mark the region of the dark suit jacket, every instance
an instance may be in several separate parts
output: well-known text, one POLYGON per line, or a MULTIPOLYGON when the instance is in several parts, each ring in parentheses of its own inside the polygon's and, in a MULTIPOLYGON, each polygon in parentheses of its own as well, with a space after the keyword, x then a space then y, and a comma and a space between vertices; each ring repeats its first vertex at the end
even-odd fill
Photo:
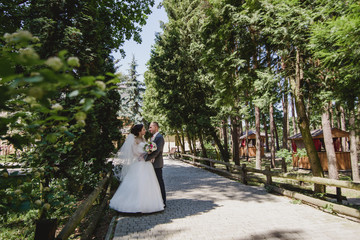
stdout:
POLYGON ((157 150, 151 153, 146 157, 146 161, 151 161, 149 160, 155 159, 154 163, 153 164, 154 168, 162 168, 163 166, 163 149, 165 141, 164 140, 163 136, 159 133, 158 133, 153 141, 157 146, 157 150))

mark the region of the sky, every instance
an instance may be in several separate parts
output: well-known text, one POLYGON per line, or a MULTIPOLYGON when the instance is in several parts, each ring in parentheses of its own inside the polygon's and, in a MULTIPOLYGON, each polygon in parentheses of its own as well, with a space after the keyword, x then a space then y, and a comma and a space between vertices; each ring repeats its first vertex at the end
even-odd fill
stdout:
POLYGON ((122 48, 125 51, 126 57, 122 58, 120 52, 112 52, 115 60, 119 59, 121 61, 117 64, 118 68, 117 72, 121 72, 127 75, 130 68, 130 64, 134 55, 136 61, 138 65, 136 69, 139 75, 138 80, 143 81, 143 74, 147 69, 146 64, 150 58, 151 47, 155 42, 155 34, 158 32, 162 32, 162 29, 160 27, 160 22, 168 22, 168 20, 164 7, 161 7, 159 10, 157 7, 162 0, 155 0, 155 4, 152 8, 152 12, 148 17, 146 25, 143 25, 141 34, 142 42, 140 45, 132 40, 126 41, 122 48))

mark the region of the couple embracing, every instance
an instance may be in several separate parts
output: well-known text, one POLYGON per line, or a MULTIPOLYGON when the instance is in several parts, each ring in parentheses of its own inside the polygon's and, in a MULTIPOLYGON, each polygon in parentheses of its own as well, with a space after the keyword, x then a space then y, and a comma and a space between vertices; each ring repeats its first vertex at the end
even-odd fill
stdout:
POLYGON ((152 135, 151 141, 154 146, 153 151, 147 145, 144 138, 146 131, 144 125, 138 124, 132 127, 131 132, 125 141, 120 150, 113 159, 114 171, 115 175, 121 182, 118 188, 110 202, 110 208, 120 212, 129 213, 150 213, 164 210, 166 203, 165 187, 162 174, 163 162, 163 156, 164 138, 159 132, 159 126, 157 122, 151 122, 149 130, 152 135), (119 165, 122 171, 117 171, 119 165))

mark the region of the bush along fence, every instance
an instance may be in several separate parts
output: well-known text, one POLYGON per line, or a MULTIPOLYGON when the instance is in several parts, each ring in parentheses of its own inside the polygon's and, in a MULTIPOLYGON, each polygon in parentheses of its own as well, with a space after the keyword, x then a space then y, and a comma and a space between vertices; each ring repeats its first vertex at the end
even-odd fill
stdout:
POLYGON ((55 221, 55 225, 47 222, 38 222, 36 226, 35 240, 51 239, 62 240, 68 239, 74 232, 84 217, 88 214, 89 210, 93 207, 96 200, 101 201, 101 205, 96 205, 96 208, 93 213, 89 220, 89 224, 86 229, 81 235, 81 239, 90 239, 92 234, 95 229, 96 225, 100 218, 104 208, 106 206, 110 196, 111 182, 112 172, 108 172, 105 178, 101 180, 89 196, 83 202, 77 209, 73 214, 57 236, 55 239, 56 223, 56 218, 55 221))
POLYGON ((271 171, 269 166, 264 170, 247 167, 245 163, 240 166, 220 161, 207 158, 204 158, 187 154, 175 153, 175 158, 199 167, 201 167, 227 175, 235 179, 240 180, 243 184, 247 184, 252 181, 265 183, 267 189, 281 194, 286 196, 300 200, 309 204, 317 206, 321 208, 329 209, 333 212, 360 219, 360 210, 331 202, 315 198, 302 194, 296 192, 283 189, 274 185, 273 178, 279 178, 299 181, 301 183, 306 182, 328 186, 334 186, 337 190, 337 195, 336 197, 338 202, 342 202, 341 188, 346 188, 360 191, 360 183, 318 177, 289 173, 282 173, 271 171), (220 169, 215 167, 215 164, 225 165, 226 169, 220 169), (266 177, 266 181, 255 175, 262 175, 266 177), (251 175, 247 173, 256 173, 251 175))

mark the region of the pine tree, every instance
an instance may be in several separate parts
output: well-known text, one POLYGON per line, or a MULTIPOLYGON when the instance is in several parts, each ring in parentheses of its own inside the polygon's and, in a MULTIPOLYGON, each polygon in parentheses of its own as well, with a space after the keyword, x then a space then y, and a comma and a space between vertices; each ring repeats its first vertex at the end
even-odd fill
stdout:
POLYGON ((139 75, 136 69, 138 65, 137 64, 134 55, 132 61, 130 64, 129 75, 124 76, 124 80, 121 84, 121 88, 120 92, 122 100, 123 105, 121 111, 119 112, 120 116, 126 119, 128 124, 132 123, 134 124, 142 122, 143 118, 141 112, 142 110, 143 94, 145 90, 145 84, 138 80, 139 75))

